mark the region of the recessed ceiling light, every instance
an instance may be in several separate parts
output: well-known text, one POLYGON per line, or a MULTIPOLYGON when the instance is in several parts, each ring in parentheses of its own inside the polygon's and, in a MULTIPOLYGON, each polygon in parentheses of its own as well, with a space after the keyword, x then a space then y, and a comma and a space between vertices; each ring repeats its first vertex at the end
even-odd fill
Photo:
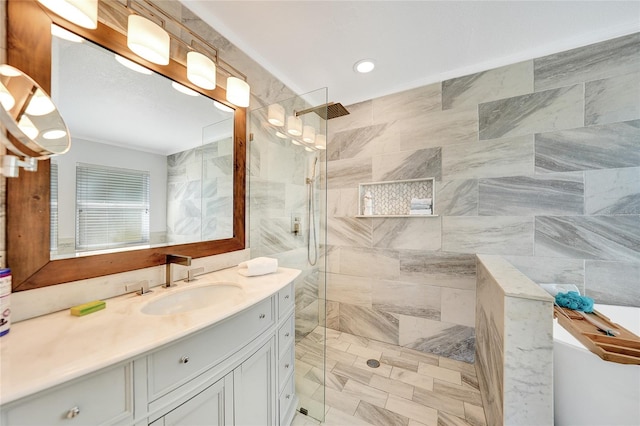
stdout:
POLYGON ((354 66, 354 70, 357 72, 362 73, 366 73, 370 72, 375 68, 375 64, 373 60, 369 59, 365 59, 358 61, 354 66))

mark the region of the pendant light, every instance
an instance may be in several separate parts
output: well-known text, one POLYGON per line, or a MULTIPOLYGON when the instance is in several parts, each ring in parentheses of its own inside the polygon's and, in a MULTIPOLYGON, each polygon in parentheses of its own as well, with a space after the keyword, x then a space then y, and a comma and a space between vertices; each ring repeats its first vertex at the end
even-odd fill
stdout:
POLYGON ((314 126, 306 125, 303 127, 303 131, 302 138, 305 143, 313 144, 315 140, 315 130, 314 126))
POLYGON ((240 107, 248 107, 250 102, 250 86, 244 81, 236 77, 230 76, 227 80, 227 94, 226 96, 228 101, 240 107))
POLYGON ((35 139, 38 135, 39 131, 32 122, 26 115, 22 115, 18 123, 18 126, 25 135, 31 139, 35 139))
POLYGON ((292 115, 287 118, 287 133, 288 133, 294 136, 301 136, 302 134, 302 120, 294 115, 292 115))
POLYGON ((279 104, 271 104, 268 108, 268 122, 275 126, 283 126, 285 117, 285 109, 279 104))
POLYGON ((98 4, 98 0, 37 0, 43 5, 63 18, 79 26, 90 29, 97 29, 98 4))
POLYGON ((163 28, 151 21, 139 15, 131 14, 128 19, 127 45, 131 51, 150 62, 160 65, 166 65, 169 63, 170 49, 170 36, 163 28))
POLYGON ((187 52, 187 77, 190 82, 206 90, 213 90, 216 86, 216 66, 213 61, 201 53, 194 51, 187 52))
POLYGON ((15 100, 14 98, 5 86, 0 81, 0 104, 6 111, 10 111, 14 106, 15 104, 15 100))
POLYGON ((320 150, 326 150, 326 135, 320 134, 316 134, 315 141, 315 147, 320 150))

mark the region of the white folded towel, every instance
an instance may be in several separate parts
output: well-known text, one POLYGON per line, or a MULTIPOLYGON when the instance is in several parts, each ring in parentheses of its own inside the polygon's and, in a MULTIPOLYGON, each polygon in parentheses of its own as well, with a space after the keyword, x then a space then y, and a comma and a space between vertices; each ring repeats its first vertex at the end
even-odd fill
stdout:
POLYGON ((410 210, 410 215, 432 215, 432 211, 429 207, 429 209, 414 209, 410 210))
POLYGON ((265 257, 258 257, 245 262, 241 262, 238 266, 238 273, 245 276, 255 276, 267 274, 272 273, 277 271, 278 267, 278 260, 276 259, 265 257))
POLYGON ((431 208, 432 204, 432 198, 426 198, 422 199, 418 198, 412 198, 410 204, 412 210, 420 209, 424 209, 431 208))

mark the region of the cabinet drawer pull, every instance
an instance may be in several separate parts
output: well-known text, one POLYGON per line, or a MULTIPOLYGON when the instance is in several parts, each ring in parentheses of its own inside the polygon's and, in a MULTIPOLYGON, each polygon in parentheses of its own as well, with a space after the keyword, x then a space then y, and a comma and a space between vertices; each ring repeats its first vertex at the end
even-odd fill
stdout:
POLYGON ((288 369, 290 366, 290 365, 288 362, 287 365, 286 363, 284 367, 286 368, 284 369, 288 369))
POLYGON ((73 418, 77 417, 80 413, 80 410, 78 406, 76 406, 72 408, 67 412, 66 418, 70 419, 73 418))
POLYGON ((283 298, 286 300, 290 298, 290 295, 287 295, 283 298))
POLYGON ((180 363, 185 364, 189 362, 189 358, 188 356, 184 356, 180 358, 180 363))
POLYGON ((286 334, 285 332, 285 337, 289 337, 290 335, 290 334, 288 331, 286 334))
POLYGON ((263 319, 267 316, 263 313, 261 313, 259 316, 260 319, 263 319))
POLYGON ((291 395, 289 394, 287 394, 285 398, 288 399, 290 399, 291 395))

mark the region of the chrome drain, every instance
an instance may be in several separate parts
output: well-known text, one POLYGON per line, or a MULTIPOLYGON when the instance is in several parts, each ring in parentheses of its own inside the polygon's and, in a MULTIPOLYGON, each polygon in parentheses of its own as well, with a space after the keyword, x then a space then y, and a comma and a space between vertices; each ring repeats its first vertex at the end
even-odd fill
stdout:
POLYGON ((368 359, 366 363, 368 367, 373 368, 377 368, 380 366, 380 362, 378 360, 372 359, 368 359))

